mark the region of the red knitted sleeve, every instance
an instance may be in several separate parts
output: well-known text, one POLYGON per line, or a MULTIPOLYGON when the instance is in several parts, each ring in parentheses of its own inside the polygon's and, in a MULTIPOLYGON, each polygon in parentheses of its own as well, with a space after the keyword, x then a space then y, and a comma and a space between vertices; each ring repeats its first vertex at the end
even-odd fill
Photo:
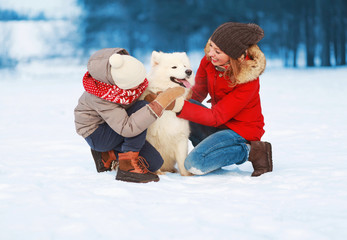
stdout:
POLYGON ((192 89, 193 93, 192 95, 192 99, 202 102, 206 97, 208 93, 207 75, 206 70, 206 66, 208 62, 208 61, 205 56, 201 61, 195 77, 195 84, 192 89))

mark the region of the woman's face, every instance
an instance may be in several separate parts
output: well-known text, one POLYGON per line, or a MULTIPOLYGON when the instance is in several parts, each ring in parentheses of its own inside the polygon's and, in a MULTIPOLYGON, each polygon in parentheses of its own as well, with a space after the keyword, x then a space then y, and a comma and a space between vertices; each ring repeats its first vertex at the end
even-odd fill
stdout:
POLYGON ((216 66, 222 66, 228 64, 230 57, 218 48, 216 44, 214 42, 210 41, 210 43, 208 55, 211 59, 212 64, 216 66))

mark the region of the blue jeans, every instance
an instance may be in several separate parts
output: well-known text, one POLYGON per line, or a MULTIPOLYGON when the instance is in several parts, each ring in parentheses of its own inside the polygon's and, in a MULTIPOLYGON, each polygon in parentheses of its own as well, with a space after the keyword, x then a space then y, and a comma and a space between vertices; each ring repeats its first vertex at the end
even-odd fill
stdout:
MULTIPOLYGON (((247 145, 248 141, 232 130, 230 129, 221 129, 205 126, 190 122, 191 133, 190 138, 195 148, 190 152, 185 161, 185 168, 190 172, 197 175, 202 175, 232 164, 241 164, 248 160, 249 148, 247 145)), ((201 105, 202 104, 190 99, 191 102, 201 105)))
MULTIPOLYGON (((149 165, 149 170, 153 172, 159 170, 163 163, 163 160, 160 154, 150 143, 146 141, 146 136, 147 130, 143 131, 143 132, 136 136, 127 138, 120 135, 116 132, 105 122, 98 127, 94 132, 85 139, 91 148, 97 151, 102 152, 106 152, 111 150, 115 151, 116 157, 120 153, 131 151, 135 152, 139 152, 139 155, 145 158, 149 165)), ((147 104, 147 101, 136 101, 133 105, 126 110, 129 116, 147 104)))

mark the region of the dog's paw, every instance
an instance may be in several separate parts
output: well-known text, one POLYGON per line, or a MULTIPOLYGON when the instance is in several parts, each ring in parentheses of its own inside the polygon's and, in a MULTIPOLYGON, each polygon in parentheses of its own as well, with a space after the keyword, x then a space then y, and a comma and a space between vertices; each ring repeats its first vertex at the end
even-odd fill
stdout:
POLYGON ((158 175, 165 175, 165 172, 160 171, 162 170, 157 170, 155 173, 158 175))
POLYGON ((184 172, 179 174, 181 174, 181 176, 193 176, 195 175, 189 172, 184 172))
POLYGON ((178 173, 178 170, 176 168, 172 168, 168 169, 164 168, 166 169, 162 169, 158 170, 161 171, 164 175, 164 172, 177 173, 178 173))

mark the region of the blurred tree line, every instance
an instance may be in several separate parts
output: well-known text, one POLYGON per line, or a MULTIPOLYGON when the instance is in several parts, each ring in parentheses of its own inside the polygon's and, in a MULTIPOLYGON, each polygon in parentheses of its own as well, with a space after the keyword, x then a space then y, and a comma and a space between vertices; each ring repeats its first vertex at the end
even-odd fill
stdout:
POLYGON ((81 39, 80 45, 86 55, 100 48, 118 46, 126 48, 134 55, 154 50, 167 51, 187 51, 202 50, 206 42, 216 27, 227 21, 251 22, 259 24, 265 30, 265 37, 259 44, 269 56, 277 57, 283 59, 286 66, 297 67, 300 50, 305 52, 306 66, 319 66, 346 65, 346 40, 347 4, 346 0, 256 0, 222 0, 215 2, 208 0, 140 0, 136 1, 120 0, 78 0, 78 4, 84 9, 80 19, 81 39))
MULTIPOLYGON (((86 59, 93 52, 99 49, 109 47, 124 47, 133 55, 137 57, 146 56, 154 50, 167 52, 180 51, 192 52, 198 51, 202 54, 207 40, 216 28, 221 24, 228 21, 234 21, 248 23, 253 22, 261 26, 265 32, 265 36, 259 44, 268 59, 279 59, 283 65, 288 67, 307 66, 337 66, 346 65, 347 4, 346 0, 238 0, 222 0, 215 2, 207 0, 76 0, 82 12, 78 18, 64 19, 51 19, 42 12, 35 15, 28 15, 11 10, 0 9, 0 67, 16 66, 18 61, 23 61, 12 53, 14 37, 19 35, 14 34, 14 25, 17 31, 28 22, 37 22, 36 29, 41 32, 38 36, 51 56, 40 54, 40 58, 66 57, 86 59)), ((24 61, 29 61, 37 56, 27 56, 24 61)))

